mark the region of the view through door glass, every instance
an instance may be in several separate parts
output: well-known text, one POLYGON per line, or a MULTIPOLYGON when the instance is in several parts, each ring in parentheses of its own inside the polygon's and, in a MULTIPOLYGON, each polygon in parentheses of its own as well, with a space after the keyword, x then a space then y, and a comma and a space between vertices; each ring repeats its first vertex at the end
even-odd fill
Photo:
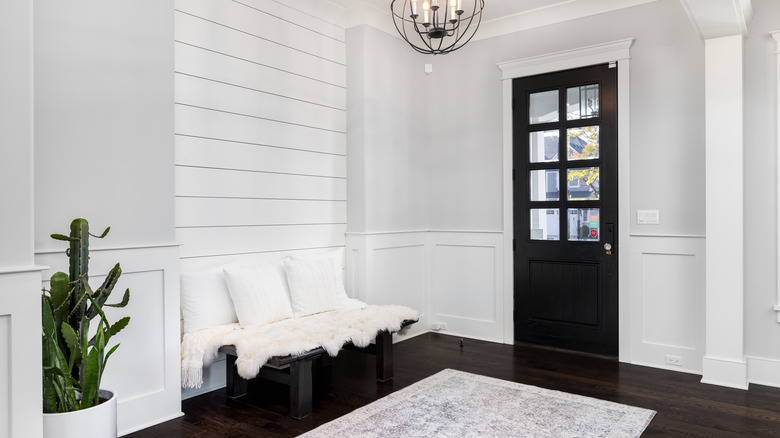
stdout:
POLYGON ((616 357, 618 353, 617 249, 617 68, 607 64, 517 79, 513 81, 514 225, 515 241, 514 266, 515 282, 515 341, 616 357))

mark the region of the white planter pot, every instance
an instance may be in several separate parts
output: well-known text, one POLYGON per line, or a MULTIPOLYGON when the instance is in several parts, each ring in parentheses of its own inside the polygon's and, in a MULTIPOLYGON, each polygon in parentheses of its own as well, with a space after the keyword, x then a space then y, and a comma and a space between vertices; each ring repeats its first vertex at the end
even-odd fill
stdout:
POLYGON ((99 396, 108 400, 88 409, 64 413, 43 413, 43 438, 117 438, 117 398, 115 392, 100 389, 99 396))

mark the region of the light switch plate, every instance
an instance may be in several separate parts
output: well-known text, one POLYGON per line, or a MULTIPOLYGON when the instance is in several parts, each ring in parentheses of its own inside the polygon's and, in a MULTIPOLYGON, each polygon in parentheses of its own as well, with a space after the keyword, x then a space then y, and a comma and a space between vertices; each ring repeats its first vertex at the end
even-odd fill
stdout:
POLYGON ((649 224, 655 225, 659 224, 659 210, 637 210, 637 224, 642 225, 651 225, 649 224))

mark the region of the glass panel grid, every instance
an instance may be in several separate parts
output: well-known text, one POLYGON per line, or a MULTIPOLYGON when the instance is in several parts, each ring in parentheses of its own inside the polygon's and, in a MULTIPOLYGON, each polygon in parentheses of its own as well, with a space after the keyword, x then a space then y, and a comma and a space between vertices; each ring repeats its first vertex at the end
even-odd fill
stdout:
POLYGON ((569 208, 567 220, 568 230, 568 241, 600 241, 600 208, 569 208))
POLYGON ((560 230, 559 209, 555 208, 546 208, 544 209, 530 209, 530 225, 529 227, 531 240, 554 240, 556 241, 560 239, 560 230))
POLYGON ((586 127, 567 128, 567 160, 571 161, 580 160, 599 159, 599 126, 588 126, 586 127))
POLYGON ((550 130, 546 131, 531 132, 529 135, 529 162, 533 163, 546 162, 555 162, 559 161, 559 130, 550 130))
POLYGON ((598 84, 591 84, 589 85, 567 88, 567 120, 575 120, 596 117, 599 115, 599 88, 598 84))
POLYGON ((599 200, 599 192, 600 186, 599 175, 600 167, 587 167, 585 168, 573 168, 567 169, 567 199, 570 201, 599 200))
POLYGON ((543 169, 541 170, 533 170, 529 172, 530 201, 557 201, 560 199, 559 178, 559 169, 543 169))
POLYGON ((559 103, 558 96, 558 90, 552 90, 543 92, 533 93, 529 94, 529 123, 534 124, 556 122, 559 120, 558 114, 559 112, 558 107, 559 103))

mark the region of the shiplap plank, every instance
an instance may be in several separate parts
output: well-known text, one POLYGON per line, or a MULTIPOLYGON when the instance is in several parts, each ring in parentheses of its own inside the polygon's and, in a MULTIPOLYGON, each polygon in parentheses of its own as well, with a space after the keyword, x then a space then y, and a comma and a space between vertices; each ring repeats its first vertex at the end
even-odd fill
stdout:
MULTIPOLYGON (((181 272, 193 272, 205 270, 219 269, 229 264, 248 265, 265 263, 273 261, 283 260, 286 257, 296 255, 316 255, 333 249, 335 247, 323 247, 325 248, 288 249, 273 251, 236 254, 203 256, 186 258, 180 260, 180 266, 181 272)), ((336 246, 346 246, 342 243, 336 246)))
POLYGON ((328 60, 281 45, 270 42, 256 37, 183 12, 177 11, 174 16, 176 31, 176 40, 185 43, 254 62, 342 87, 346 87, 346 66, 328 60))
POLYGON ((180 228, 176 230, 177 241, 181 243, 180 253, 182 258, 205 256, 248 253, 285 250, 289 249, 337 246, 343 245, 345 240, 346 225, 300 225, 278 226, 236 227, 204 228, 180 228))
POLYGON ((245 198, 342 200, 346 200, 346 179, 291 175, 216 169, 211 169, 176 166, 175 175, 176 196, 245 198))
POLYGON ((346 110, 346 90, 342 87, 325 83, 301 76, 291 74, 259 64, 181 43, 175 43, 175 67, 177 72, 237 85, 261 91, 343 110, 346 110))
POLYGON ((346 224, 346 201, 314 201, 263 199, 199 198, 176 198, 175 202, 177 227, 243 226, 252 225, 319 224, 346 224))
POLYGON ((175 143, 176 164, 182 165, 228 169, 249 170, 304 175, 337 177, 346 178, 346 157, 342 156, 240 143, 225 141, 183 136, 176 136, 175 143))
POLYGON ((344 155, 346 154, 346 137, 345 133, 330 131, 295 125, 281 123, 258 118, 181 105, 175 105, 175 128, 177 134, 280 147, 344 155))
MULTIPOLYGON (((269 14, 279 18, 293 23, 297 23, 306 28, 336 40, 345 42, 345 32, 344 28, 333 24, 311 13, 305 13, 300 10, 292 8, 301 4, 298 0, 293 4, 284 4, 280 2, 272 0, 233 0, 238 3, 261 10, 269 14)), ((330 4, 327 7, 331 10, 339 10, 337 13, 343 14, 343 9, 330 4)), ((319 4, 326 3, 319 0, 313 0, 319 4)))
MULTIPOLYGON (((345 42, 320 34, 306 27, 304 22, 294 22, 281 19, 256 8, 241 3, 228 0, 189 0, 179 3, 179 10, 223 25, 268 41, 319 57, 344 65, 346 61, 345 42)), ((298 14, 303 18, 307 14, 298 14)))
POLYGON ((241 87, 180 74, 176 74, 175 83, 176 103, 212 109, 292 124, 339 132, 346 132, 346 111, 336 109, 256 91, 241 87))

